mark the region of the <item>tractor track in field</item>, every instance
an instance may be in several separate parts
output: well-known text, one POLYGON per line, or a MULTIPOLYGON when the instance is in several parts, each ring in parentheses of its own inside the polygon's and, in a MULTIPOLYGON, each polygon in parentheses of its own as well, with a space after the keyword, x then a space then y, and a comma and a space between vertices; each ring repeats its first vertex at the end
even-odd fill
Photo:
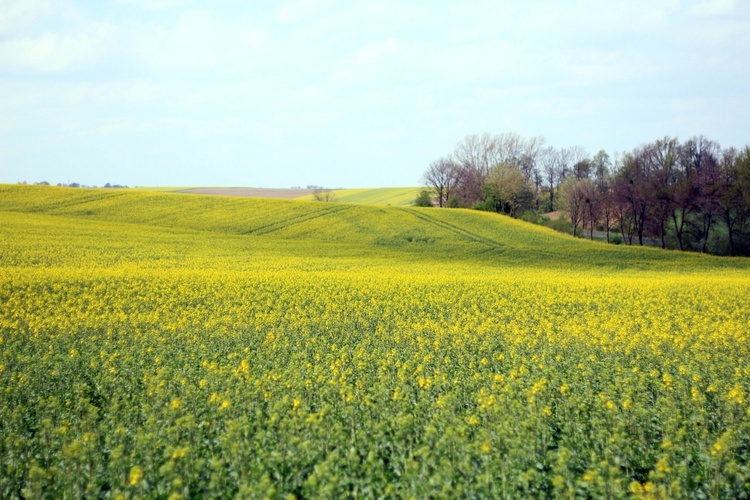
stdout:
POLYGON ((258 236, 268 234, 285 228, 294 225, 316 219, 325 216, 348 210, 349 207, 345 206, 324 208, 317 212, 313 213, 307 213, 297 216, 288 218, 257 227, 245 232, 246 235, 258 236))
POLYGON ((79 206, 83 206, 92 203, 105 199, 112 199, 126 195, 125 191, 115 193, 110 191, 111 192, 93 193, 88 193, 87 196, 59 202, 53 205, 47 205, 43 208, 35 206, 22 210, 23 212, 38 213, 49 213, 53 215, 78 215, 76 214, 67 214, 69 213, 56 214, 55 211, 69 209, 79 206))
POLYGON ((454 224, 439 220, 431 216, 414 210, 406 209, 401 209, 406 212, 423 221, 445 230, 452 232, 457 235, 474 242, 488 246, 488 250, 495 250, 503 253, 506 249, 504 245, 492 239, 473 232, 454 224))

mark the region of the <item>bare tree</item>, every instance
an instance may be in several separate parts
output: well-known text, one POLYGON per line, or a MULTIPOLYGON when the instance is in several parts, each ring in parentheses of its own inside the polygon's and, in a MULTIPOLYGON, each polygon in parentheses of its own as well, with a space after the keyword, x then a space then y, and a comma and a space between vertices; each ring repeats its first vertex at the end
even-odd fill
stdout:
POLYGON ((570 177, 573 157, 573 154, 569 148, 560 148, 554 158, 557 162, 556 169, 558 186, 561 186, 566 178, 570 177))
POLYGON ((680 250, 686 250, 686 235, 695 230, 691 221, 699 214, 700 208, 699 197, 700 189, 699 174, 706 162, 712 155, 717 145, 701 136, 689 139, 678 148, 677 155, 677 161, 675 165, 676 175, 674 190, 674 210, 671 215, 673 229, 680 250))
POLYGON ((625 234, 627 225, 628 242, 632 244, 633 235, 638 234, 639 243, 642 247, 649 205, 646 170, 641 156, 636 150, 635 154, 625 154, 622 165, 618 172, 616 187, 616 193, 617 201, 620 206, 619 214, 621 225, 621 231, 625 234))
POLYGON ((570 162, 572 166, 572 175, 574 175, 576 179, 580 180, 585 178, 589 178, 592 169, 592 165, 590 161, 589 156, 585 149, 581 146, 573 146, 568 149, 570 157, 570 162))
POLYGON ((544 137, 540 136, 535 136, 523 141, 523 150, 520 157, 518 166, 526 179, 533 182, 535 177, 541 178, 538 172, 538 163, 545 141, 544 137))
POLYGON ((684 150, 686 165, 690 175, 694 175, 693 188, 694 197, 693 202, 696 207, 697 216, 691 219, 691 226, 701 245, 701 252, 705 253, 708 249, 708 241, 711 229, 718 211, 719 157, 720 148, 718 144, 701 136, 686 141, 684 150))
POLYGON ((675 166, 677 162, 679 145, 676 138, 665 137, 642 147, 638 152, 642 160, 646 173, 646 187, 649 200, 648 225, 649 233, 659 237, 662 248, 666 248, 666 232, 668 223, 675 211, 675 199, 678 171, 675 166))
POLYGON ((613 179, 611 196, 615 217, 619 227, 619 231, 623 239, 627 244, 632 245, 635 228, 630 212, 630 205, 628 202, 627 189, 628 191, 628 181, 622 176, 618 175, 613 179))
POLYGON ((536 137, 530 140, 526 140, 513 132, 493 135, 487 133, 480 135, 469 135, 457 144, 450 156, 451 160, 460 165, 457 185, 454 193, 460 204, 464 206, 471 206, 475 203, 485 198, 483 187, 491 170, 498 165, 503 164, 512 165, 519 168, 529 180, 531 176, 543 139, 536 137))
POLYGON ((558 152, 554 147, 550 146, 549 147, 542 149, 539 156, 539 160, 541 165, 542 175, 549 191, 549 202, 548 211, 553 211, 555 206, 555 192, 556 182, 558 178, 558 163, 557 156, 558 152))
POLYGON ((591 165, 594 179, 601 188, 602 183, 606 183, 611 174, 612 168, 612 162, 610 156, 605 150, 600 150, 591 158, 591 165))
POLYGON ((697 190, 697 177, 694 175, 690 175, 683 171, 678 172, 674 190, 674 202, 675 208, 671 215, 674 232, 680 251, 685 250, 685 233, 688 226, 688 221, 697 208, 696 200, 697 190))
POLYGON ((702 254, 708 252, 708 243, 712 226, 716 220, 716 216, 719 210, 718 201, 719 193, 718 189, 719 185, 719 172, 718 165, 713 165, 703 171, 699 177, 699 193, 698 197, 699 217, 694 220, 693 227, 699 238, 702 254))
POLYGON ((518 213, 527 205, 517 203, 505 188, 515 182, 518 172, 523 179, 524 201, 531 192, 532 205, 539 211, 544 191, 549 194, 548 210, 567 209, 576 234, 581 224, 592 239, 596 228, 602 227, 609 242, 611 229, 617 226, 630 245, 636 237, 641 246, 647 238, 658 238, 663 248, 671 244, 674 237, 681 251, 698 242, 702 252, 708 252, 710 242, 723 238, 730 254, 750 251, 750 168, 746 161, 750 154, 750 146, 739 152, 733 149, 722 151, 717 143, 702 136, 694 137, 680 145, 676 138, 666 137, 636 148, 622 157, 610 157, 603 149, 591 157, 582 146, 563 148, 545 147, 543 137, 524 138, 515 133, 470 135, 457 143, 451 155, 432 163, 422 179, 431 188, 438 205, 464 206, 518 213), (726 235, 715 227, 720 223, 728 228, 726 235))
POLYGON ((573 235, 577 236, 577 227, 583 223, 584 216, 586 209, 586 193, 582 182, 574 178, 567 178, 560 187, 560 203, 563 209, 567 212, 573 226, 573 235))
POLYGON ((607 243, 610 243, 610 235, 612 226, 615 219, 616 208, 611 183, 607 183, 606 185, 599 185, 598 188, 599 192, 601 221, 605 230, 607 243))
POLYGON ((606 242, 610 243, 610 231, 615 211, 614 200, 612 194, 612 163, 610 157, 604 150, 601 150, 595 154, 591 161, 594 177, 594 183, 597 191, 596 195, 599 205, 599 210, 600 222, 602 222, 606 233, 606 242))
POLYGON ((312 194, 316 201, 326 202, 330 202, 334 201, 335 196, 332 189, 328 188, 320 187, 314 187, 312 194))
POLYGON ((480 135, 469 135, 456 144, 449 159, 460 166, 457 184, 453 193, 461 206, 471 206, 480 201, 484 200, 486 196, 483 187, 491 170, 500 164, 511 165, 519 169, 527 181, 534 180, 537 196, 542 183, 542 175, 538 171, 537 164, 545 140, 541 137, 533 137, 529 139, 525 139, 513 132, 493 135, 487 133, 480 135))
POLYGON ((748 158, 747 153, 750 153, 750 148, 745 148, 745 158, 734 149, 731 148, 723 152, 722 157, 718 182, 719 188, 719 194, 717 198, 718 214, 726 226, 728 239, 730 256, 735 256, 736 236, 741 233, 748 216, 745 200, 745 191, 750 188, 743 177, 747 177, 746 172, 748 164, 744 161, 748 158))
POLYGON ((486 133, 482 135, 468 135, 456 145, 451 156, 452 160, 461 165, 478 171, 482 176, 486 177, 492 167, 501 162, 503 155, 498 137, 486 133))
POLYGON ((452 198, 457 202, 459 206, 470 207, 478 201, 483 200, 485 196, 484 187, 488 175, 481 169, 471 164, 466 163, 456 166, 456 184, 453 190, 452 198))
POLYGON ((457 185, 460 165, 451 159, 447 158, 442 158, 432 162, 423 176, 423 183, 431 189, 437 200, 439 207, 444 207, 457 185))
POLYGON ((536 158, 540 152, 545 141, 543 137, 537 136, 526 139, 513 132, 491 135, 487 133, 480 135, 468 135, 456 145, 452 154, 452 159, 462 164, 467 164, 477 168, 484 174, 488 174, 490 169, 502 163, 518 167, 529 181, 536 158))
POLYGON ((584 228, 588 225, 589 233, 589 238, 593 241, 593 236, 596 226, 600 220, 603 203, 600 191, 596 184, 589 179, 586 178, 579 181, 581 190, 584 197, 584 207, 583 211, 582 224, 584 228))
POLYGON ((524 148, 520 161, 519 167, 527 181, 532 182, 534 187, 534 199, 537 211, 539 211, 540 196, 541 192, 543 178, 540 170, 539 163, 545 141, 542 136, 536 136, 530 138, 525 141, 524 148))

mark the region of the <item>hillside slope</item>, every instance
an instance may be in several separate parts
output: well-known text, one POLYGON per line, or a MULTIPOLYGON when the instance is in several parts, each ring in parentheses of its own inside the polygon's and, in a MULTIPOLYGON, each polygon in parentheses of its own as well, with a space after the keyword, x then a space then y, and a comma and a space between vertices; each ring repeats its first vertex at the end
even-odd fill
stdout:
POLYGON ((386 258, 409 258, 413 260, 471 261, 493 266, 519 266, 564 269, 585 269, 593 273, 600 269, 640 269, 690 271, 699 268, 749 269, 745 259, 727 259, 634 247, 619 247, 577 239, 537 226, 500 215, 467 210, 403 207, 380 207, 335 203, 306 202, 268 199, 251 199, 110 190, 95 190, 32 186, 0 185, 0 210, 15 219, 19 213, 62 217, 79 225, 96 222, 116 223, 186 231, 217 233, 230 236, 252 237, 255 242, 275 246, 281 251, 289 251, 290 241, 301 255, 368 255, 386 258))
POLYGON ((742 498, 750 481, 750 413, 746 410, 750 386, 750 277, 747 260, 611 246, 576 239, 499 215, 463 210, 374 206, 109 190, 0 186, 0 438, 0 498, 131 497, 348 497, 352 496, 534 498, 630 498, 644 492, 660 497, 742 498))
MULTIPOLYGON (((333 191, 333 202, 369 205, 394 206, 408 206, 412 205, 416 197, 422 188, 412 187, 404 187, 400 188, 372 188, 342 189, 333 191)), ((314 197, 311 195, 297 198, 297 200, 314 201, 314 197)))

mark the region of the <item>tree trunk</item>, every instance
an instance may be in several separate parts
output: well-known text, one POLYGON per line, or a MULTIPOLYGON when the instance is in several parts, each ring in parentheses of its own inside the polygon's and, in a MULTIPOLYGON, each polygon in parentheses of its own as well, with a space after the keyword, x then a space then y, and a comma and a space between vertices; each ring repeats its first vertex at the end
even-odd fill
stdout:
POLYGON ((606 239, 607 243, 610 243, 610 219, 609 210, 608 208, 605 214, 605 219, 606 239))
POLYGON ((702 240, 701 253, 707 253, 707 248, 708 238, 710 234, 710 228, 713 222, 713 215, 710 213, 704 214, 704 218, 702 240))
MULTIPOLYGON (((720 217, 726 226, 728 235, 729 251, 729 256, 735 256, 735 245, 734 236, 735 228, 741 217, 741 209, 735 205, 729 204, 722 204, 719 208, 720 217), (732 211, 734 206, 736 211, 732 211)), ((736 202, 738 200, 732 200, 736 202)))
POLYGON ((680 222, 678 225, 677 219, 677 215, 676 211, 672 213, 672 218, 675 231, 678 241, 680 251, 684 251, 683 240, 684 218, 684 209, 680 215, 680 222))
POLYGON ((665 237, 665 225, 663 220, 660 224, 660 230, 661 248, 664 249, 666 248, 665 237))
POLYGON ((550 203, 549 207, 550 211, 554 211, 554 186, 551 182, 550 185, 550 203))

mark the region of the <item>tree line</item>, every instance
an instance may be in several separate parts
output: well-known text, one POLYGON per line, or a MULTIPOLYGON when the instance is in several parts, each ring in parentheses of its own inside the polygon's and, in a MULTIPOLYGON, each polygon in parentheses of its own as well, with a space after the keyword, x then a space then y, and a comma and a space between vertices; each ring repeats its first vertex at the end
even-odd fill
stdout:
POLYGON ((723 148, 715 141, 699 136, 681 142, 675 137, 665 137, 643 145, 623 154, 609 154, 602 149, 592 156, 582 147, 557 148, 547 145, 542 137, 525 138, 513 133, 470 135, 459 142, 451 153, 431 163, 423 175, 423 183, 427 188, 416 201, 417 205, 488 210, 547 224, 550 220, 541 214, 560 210, 567 218, 566 229, 574 235, 627 244, 655 244, 659 247, 728 255, 750 255, 750 144, 741 149, 723 148))

